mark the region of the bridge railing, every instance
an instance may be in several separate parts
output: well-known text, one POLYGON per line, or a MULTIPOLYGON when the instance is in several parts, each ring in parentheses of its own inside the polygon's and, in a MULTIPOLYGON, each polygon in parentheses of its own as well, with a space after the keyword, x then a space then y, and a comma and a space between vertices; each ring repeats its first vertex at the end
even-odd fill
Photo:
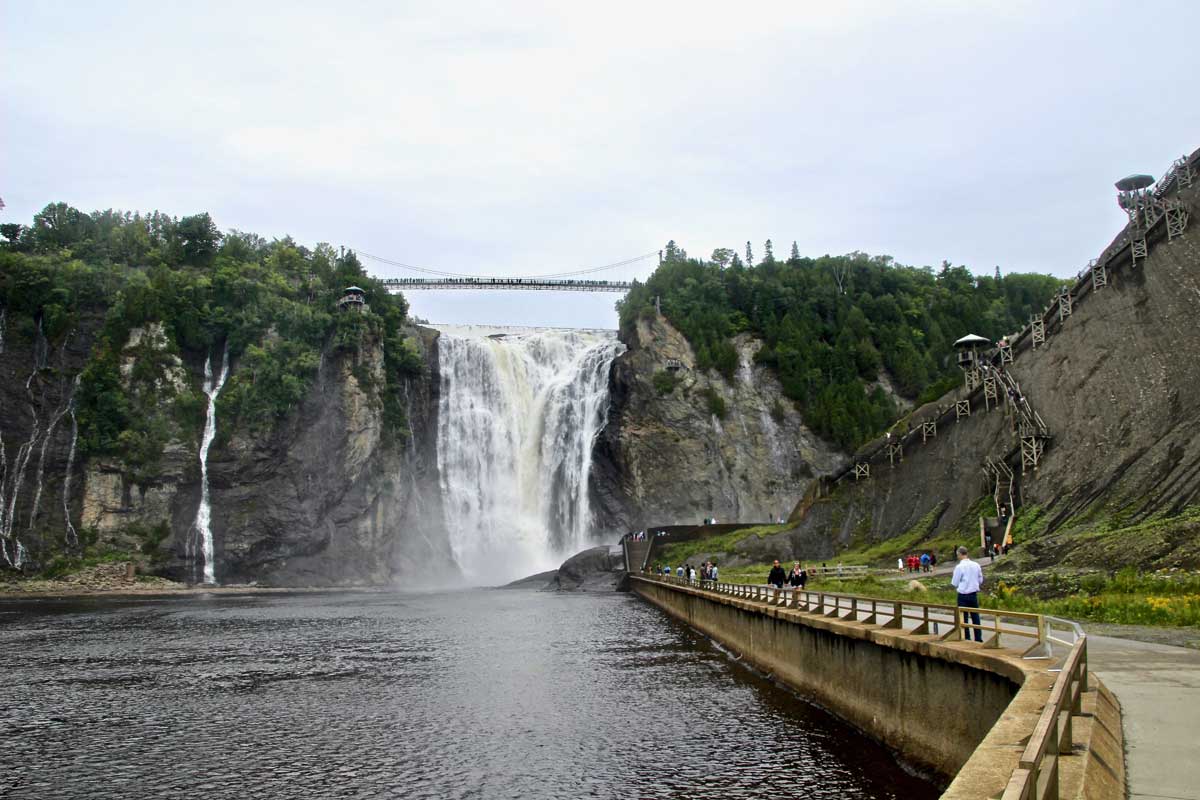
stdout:
POLYGON ((390 293, 406 290, 439 289, 502 290, 547 290, 597 292, 628 292, 632 287, 632 282, 611 280, 542 279, 521 278, 397 278, 383 279, 379 281, 390 293))
POLYGON ((907 600, 882 599, 855 595, 775 587, 768 585, 697 581, 646 572, 636 576, 645 580, 792 609, 824 617, 872 625, 910 635, 939 635, 941 640, 967 640, 973 630, 985 635, 981 648, 998 648, 1004 635, 1032 643, 1024 653, 1025 658, 1052 658, 1054 644, 1069 648, 1049 698, 1003 794, 1002 800, 1059 800, 1058 758, 1072 751, 1072 718, 1082 712, 1082 696, 1088 687, 1087 637, 1077 622, 1044 615, 984 608, 968 610, 980 614, 980 624, 965 621, 962 607, 907 600))

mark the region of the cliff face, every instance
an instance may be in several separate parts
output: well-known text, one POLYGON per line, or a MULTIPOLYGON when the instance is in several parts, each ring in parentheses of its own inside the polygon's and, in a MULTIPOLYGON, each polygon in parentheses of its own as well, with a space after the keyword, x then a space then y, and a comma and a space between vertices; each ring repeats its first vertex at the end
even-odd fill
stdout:
POLYGON ((734 381, 695 371, 695 356, 685 338, 661 317, 637 320, 636 327, 624 337, 627 350, 614 363, 610 379, 611 404, 607 426, 596 443, 590 488, 600 531, 626 531, 652 524, 694 524, 705 518, 769 522, 787 514, 816 475, 836 469, 845 456, 810 432, 772 374, 752 361, 760 343, 744 334, 735 341, 741 362, 734 381))
MULTIPOLYGON (((443 525, 436 474, 436 331, 409 329, 431 370, 403 382, 403 400, 412 438, 402 443, 383 435, 383 344, 369 340, 356 354, 327 351, 317 377, 301 405, 269 434, 225 433, 218 413, 217 436, 208 456, 217 581, 297 585, 434 581, 456 573, 443 525)), ((76 447, 72 399, 103 318, 99 311, 81 317, 79 326, 57 342, 47 342, 36 319, 0 317, 0 502, 4 552, 0 565, 38 568, 56 554, 95 544, 153 556, 159 572, 189 581, 199 576, 190 549, 200 497, 199 430, 186 425, 173 431, 152 471, 138 473, 119 455, 86 458, 76 447)), ((204 380, 200 364, 187 364, 174 355, 160 325, 133 329, 121 355, 120 374, 128 376, 143 358, 162 364, 171 389, 197 390, 204 380)))
MULTIPOLYGON (((324 359, 316 381, 300 409, 267 440, 235 434, 224 448, 212 451, 209 465, 219 580, 304 585, 365 583, 384 584, 396 579, 427 581, 455 572, 446 537, 441 533, 437 491, 425 491, 430 482, 436 488, 436 457, 431 446, 436 428, 436 381, 424 376, 405 381, 406 411, 414 436, 405 448, 387 442, 382 432, 383 347, 376 341, 355 354, 324 359), (371 375, 364 386, 359 378, 371 375)), ((421 338, 428 360, 436 354, 430 335, 421 338)))
POLYGON ((51 543, 76 539, 83 463, 74 454, 75 427, 72 399, 77 388, 75 378, 87 360, 92 344, 92 334, 102 319, 96 314, 82 315, 78 326, 64 335, 59 342, 51 342, 44 336, 40 320, 10 315, 0 309, 0 549, 0 568, 28 561, 51 543))
POLYGON ((1151 236, 1149 256, 1132 265, 1125 232, 1104 251, 1108 284, 1095 291, 1088 280, 1076 285, 1072 313, 1060 322, 1056 314, 1048 320, 1046 342, 1033 350, 1029 337, 1020 341, 1008 372, 1018 381, 1022 394, 1043 419, 1051 437, 1038 468, 1023 470, 1008 407, 986 413, 979 400, 970 418, 941 424, 935 439, 906 445, 903 463, 893 468, 877 458, 866 481, 842 480, 828 496, 810 499, 796 510, 797 528, 785 538, 799 557, 825 557, 848 542, 892 538, 925 522, 933 534, 958 529, 970 545, 981 508, 991 516, 993 482, 983 476, 984 459, 1009 455, 1022 504, 1015 529, 1022 560, 1088 567, 1111 567, 1130 562, 1153 568, 1200 565, 1200 546, 1191 523, 1155 525, 1132 540, 1119 529, 1176 515, 1200 501, 1200 405, 1194 392, 1200 384, 1200 362, 1193 356, 1200 339, 1196 324, 1200 282, 1200 234, 1195 219, 1200 193, 1199 183, 1170 194, 1191 209, 1193 218, 1182 237, 1151 236))

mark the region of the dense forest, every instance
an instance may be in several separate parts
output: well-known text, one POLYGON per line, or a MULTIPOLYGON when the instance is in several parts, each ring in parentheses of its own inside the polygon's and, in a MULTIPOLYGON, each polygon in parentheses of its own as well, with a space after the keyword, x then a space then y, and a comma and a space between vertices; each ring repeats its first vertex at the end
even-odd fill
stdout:
MULTIPOLYGON (((0 225, 0 309, 4 309, 8 337, 43 338, 52 350, 84 325, 99 329, 75 396, 81 453, 120 455, 135 474, 150 477, 169 439, 194 440, 203 423, 205 399, 197 380, 180 373, 187 364, 194 374, 207 357, 219 366, 224 347, 237 366, 219 399, 223 436, 237 429, 269 432, 304 396, 316 374, 325 347, 356 351, 371 336, 384 345, 386 381, 390 384, 424 367, 418 351, 401 333, 408 309, 403 297, 390 295, 365 273, 354 255, 322 244, 310 250, 287 238, 269 242, 256 235, 233 231, 222 235, 207 213, 180 218, 109 211, 86 213, 58 202, 35 214, 31 226, 0 225), (354 283, 366 289, 370 312, 362 314, 333 313, 342 288, 354 283), (134 328, 146 332, 127 346, 134 328)), ((388 434, 402 440, 407 430, 398 391, 382 392, 388 434)))
POLYGON ((885 369, 900 394, 919 403, 934 399, 962 380, 952 357, 952 342, 969 332, 995 339, 1022 329, 1033 312, 1044 307, 1062 281, 1033 273, 977 277, 964 267, 944 263, 938 270, 897 265, 890 257, 854 253, 842 256, 800 257, 796 243, 786 261, 777 259, 768 240, 762 260, 755 264, 749 242, 744 260, 732 250, 718 248, 709 260, 691 258, 672 241, 667 245, 661 265, 645 283, 638 283, 618 305, 622 329, 627 330, 639 314, 653 314, 656 297, 666 318, 685 335, 694 348, 699 369, 713 369, 732 380, 739 363, 730 338, 746 331, 765 341, 756 358, 777 371, 786 395, 796 402, 811 428, 849 450, 884 431, 897 417, 896 405, 878 381, 885 369))

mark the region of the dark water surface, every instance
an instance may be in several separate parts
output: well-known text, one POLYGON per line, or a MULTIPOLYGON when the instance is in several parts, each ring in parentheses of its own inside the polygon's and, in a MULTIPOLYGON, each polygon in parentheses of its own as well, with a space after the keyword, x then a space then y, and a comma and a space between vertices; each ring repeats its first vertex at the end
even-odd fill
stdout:
POLYGON ((478 590, 455 594, 387 594, 357 593, 0 602, 0 798, 581 798, 933 798, 935 788, 904 773, 881 747, 735 663, 705 639, 634 597, 478 590))

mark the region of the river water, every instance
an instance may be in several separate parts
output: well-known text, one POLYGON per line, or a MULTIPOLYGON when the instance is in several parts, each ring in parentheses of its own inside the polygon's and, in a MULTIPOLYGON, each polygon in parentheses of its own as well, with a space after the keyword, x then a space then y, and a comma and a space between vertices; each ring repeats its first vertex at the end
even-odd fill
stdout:
POLYGON ((471 590, 454 594, 350 593, 207 595, 179 598, 0 601, 0 797, 7 798, 633 798, 934 798, 935 788, 906 774, 883 748, 735 662, 709 641, 631 595, 471 590))

